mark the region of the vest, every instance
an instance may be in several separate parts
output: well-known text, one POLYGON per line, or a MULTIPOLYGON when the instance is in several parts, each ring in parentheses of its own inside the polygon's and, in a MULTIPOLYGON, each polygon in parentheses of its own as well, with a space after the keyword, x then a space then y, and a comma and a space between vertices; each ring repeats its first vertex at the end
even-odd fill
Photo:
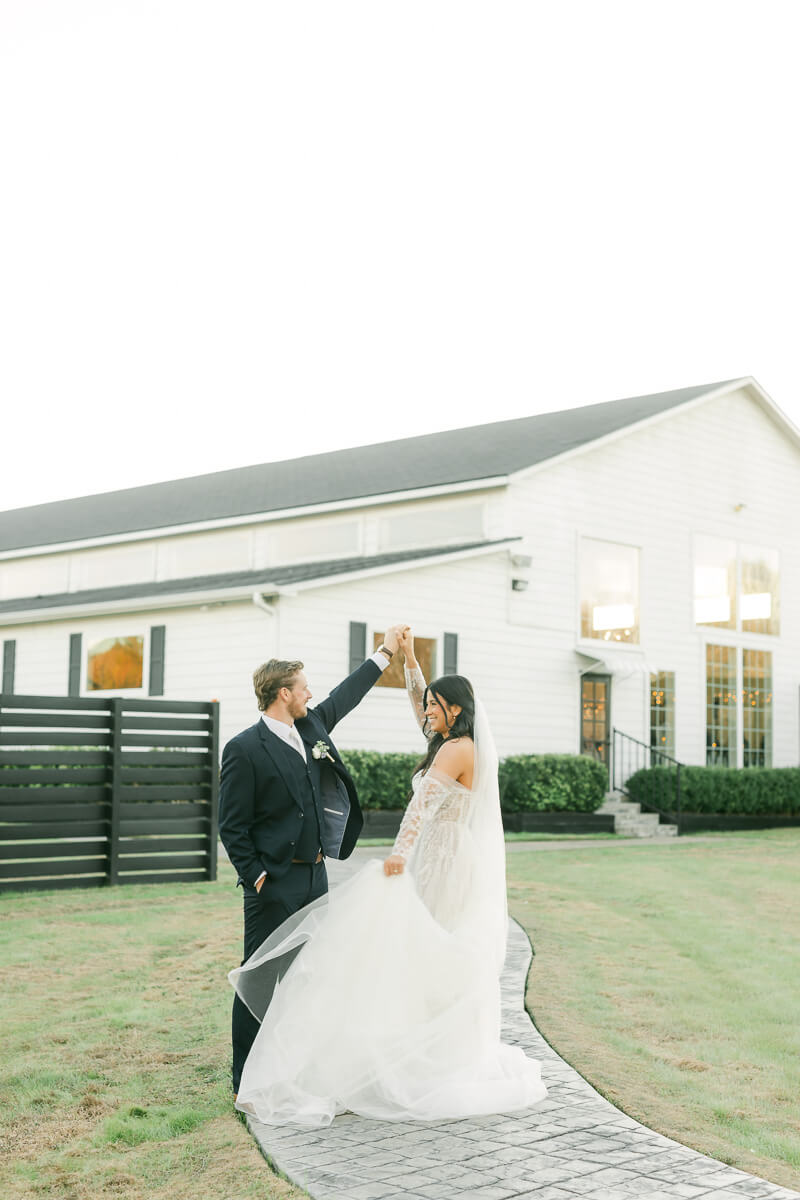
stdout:
POLYGON ((312 778, 308 763, 303 764, 298 755, 298 782, 303 781, 298 790, 298 798, 303 804, 303 821, 299 837, 294 848, 292 857, 308 862, 314 862, 321 849, 321 825, 320 802, 312 778))

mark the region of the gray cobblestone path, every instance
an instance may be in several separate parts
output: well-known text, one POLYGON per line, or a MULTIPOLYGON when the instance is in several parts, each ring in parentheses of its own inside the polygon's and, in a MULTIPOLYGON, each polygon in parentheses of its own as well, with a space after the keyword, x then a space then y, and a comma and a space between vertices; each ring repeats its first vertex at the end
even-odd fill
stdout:
MULTIPOLYGON (((530 944, 522 928, 512 921, 502 982, 504 1039, 540 1060, 549 1098, 533 1108, 522 1112, 434 1123, 376 1122, 345 1113, 324 1130, 266 1126, 249 1117, 248 1125, 270 1163, 318 1200, 639 1200, 800 1200, 800 1193, 775 1185, 700 1154, 645 1127, 611 1105, 554 1052, 535 1029, 524 1007, 525 982, 531 958, 530 944)), ((352 866, 368 855, 361 853, 352 866)))

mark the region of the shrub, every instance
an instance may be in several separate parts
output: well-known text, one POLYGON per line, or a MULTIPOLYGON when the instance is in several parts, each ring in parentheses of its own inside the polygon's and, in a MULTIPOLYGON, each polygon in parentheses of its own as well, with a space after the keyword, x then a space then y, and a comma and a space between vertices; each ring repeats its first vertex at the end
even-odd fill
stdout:
POLYGON ((602 803, 608 788, 608 772, 603 764, 587 756, 556 754, 510 756, 500 762, 500 792, 502 810, 509 812, 536 811, 565 811, 594 812, 602 803))
MULTIPOLYGON (((738 768, 687 766, 680 771, 682 812, 726 815, 771 815, 800 816, 800 768, 738 768)), ((677 802, 677 772, 664 767, 643 768, 627 780, 626 789, 631 797, 645 804, 675 810, 677 802)))
MULTIPOLYGON (((594 812, 602 803, 609 784, 605 766, 585 756, 560 755, 520 756, 507 757, 499 764, 501 807, 508 812, 537 811, 565 811, 594 812)), ((348 750, 342 752, 342 758, 354 779, 362 809, 395 809, 405 807, 410 788, 412 774, 421 756, 407 753, 381 753, 376 751, 348 750)))
POLYGON ((356 785, 361 807, 365 809, 393 809, 404 808, 409 794, 412 774, 422 755, 410 753, 385 753, 361 750, 344 750, 341 756, 356 785))

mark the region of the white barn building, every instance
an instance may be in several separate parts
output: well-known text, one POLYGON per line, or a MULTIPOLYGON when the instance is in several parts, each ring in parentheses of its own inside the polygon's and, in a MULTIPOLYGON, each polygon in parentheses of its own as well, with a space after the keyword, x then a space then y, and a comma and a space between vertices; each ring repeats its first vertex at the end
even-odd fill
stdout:
MULTIPOLYGON (((800 434, 752 378, 748 378, 31 507, 0 514, 0 637, 3 643, 2 690, 25 694, 117 694, 221 701, 222 742, 257 718, 250 674, 267 657, 303 659, 312 689, 320 698, 377 644, 387 622, 404 619, 412 623, 431 670, 466 673, 485 699, 502 753, 575 752, 603 741, 612 725, 687 762, 784 766, 800 762, 800 534, 800 434)), ((410 750, 420 741, 398 679, 388 674, 336 733, 340 747, 410 750)))

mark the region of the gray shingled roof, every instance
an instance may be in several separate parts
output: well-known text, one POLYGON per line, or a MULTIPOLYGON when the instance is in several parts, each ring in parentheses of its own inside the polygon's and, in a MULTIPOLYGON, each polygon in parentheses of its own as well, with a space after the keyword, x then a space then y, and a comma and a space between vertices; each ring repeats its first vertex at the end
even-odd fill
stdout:
POLYGON ((0 551, 55 544, 222 519, 508 475, 697 398, 725 385, 717 383, 421 436, 272 463, 247 467, 12 510, 0 514, 0 551))
POLYGON ((348 574, 370 569, 504 545, 521 539, 507 538, 431 548, 409 550, 375 555, 268 568, 252 571, 210 575, 164 581, 151 581, 82 591, 5 600, 0 603, 0 614, 32 611, 77 605, 102 604, 138 598, 177 595, 186 593, 233 589, 264 592, 279 587, 289 587, 296 583, 348 574))

